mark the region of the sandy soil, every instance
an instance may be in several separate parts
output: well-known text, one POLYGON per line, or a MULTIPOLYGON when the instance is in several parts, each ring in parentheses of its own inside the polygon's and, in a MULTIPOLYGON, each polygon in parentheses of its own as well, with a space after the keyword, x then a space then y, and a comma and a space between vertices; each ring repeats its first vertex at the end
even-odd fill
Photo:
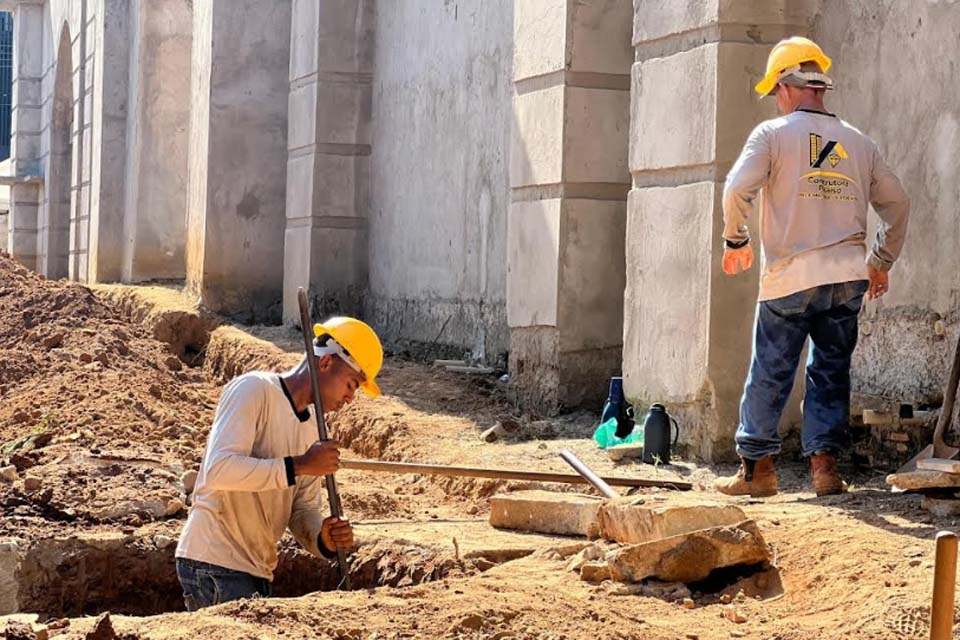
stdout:
MULTIPOLYGON (((105 620, 94 615, 59 621, 48 632, 62 638, 305 638, 664 639, 924 638, 932 581, 933 535, 957 524, 921 511, 918 496, 889 494, 879 476, 851 473, 853 488, 848 495, 819 499, 811 493, 805 468, 787 463, 781 470, 782 495, 765 501, 733 500, 758 522, 775 558, 774 589, 749 576, 692 593, 696 608, 688 609, 667 595, 623 594, 623 585, 585 583, 565 566, 584 540, 495 531, 486 524, 487 498, 495 492, 532 487, 530 483, 352 472, 338 473, 346 514, 356 523, 361 545, 352 562, 371 576, 362 590, 231 603, 195 614, 173 613, 143 617, 118 615, 126 601, 148 597, 132 582, 105 620), (744 598, 726 606, 720 598, 743 590, 744 598), (746 622, 734 623, 723 615, 732 606, 746 622)), ((78 535, 98 534, 121 550, 151 540, 168 555, 139 563, 133 571, 169 572, 173 541, 186 517, 181 473, 197 467, 222 381, 251 368, 283 369, 299 358, 298 335, 283 328, 212 328, 202 351, 158 340, 157 313, 133 313, 138 304, 125 293, 97 297, 79 285, 46 281, 0 257, 0 466, 14 464, 19 479, 0 483, 0 537, 65 545, 78 535), (127 296, 126 306, 116 304, 116 295, 127 296)), ((329 421, 352 457, 567 471, 556 451, 567 447, 602 474, 690 480, 705 501, 723 501, 708 488, 716 473, 731 471, 682 462, 658 469, 634 462, 614 464, 588 440, 596 417, 586 412, 547 421, 519 414, 496 379, 453 374, 420 364, 390 359, 382 375, 383 398, 373 401, 362 398, 329 421), (478 434, 506 415, 519 420, 525 427, 508 441, 484 444, 478 434)), ((296 583, 310 590, 305 574, 319 570, 317 564, 292 564, 277 577, 277 592, 296 583)), ((0 631, 17 638, 12 619, 0 620, 0 631)), ((47 580, 76 580, 76 574, 58 576, 53 568, 47 580)), ((86 592, 74 591, 57 597, 83 599, 86 592)), ((551 489, 580 492, 587 489, 554 485, 551 489)), ((73 553, 64 545, 60 561, 73 553)))

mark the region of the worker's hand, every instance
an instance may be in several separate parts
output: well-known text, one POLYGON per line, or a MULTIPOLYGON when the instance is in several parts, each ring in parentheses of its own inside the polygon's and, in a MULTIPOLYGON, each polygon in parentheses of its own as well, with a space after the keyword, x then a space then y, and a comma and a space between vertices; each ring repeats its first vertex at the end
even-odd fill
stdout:
POLYGON ((339 549, 343 549, 348 550, 353 548, 354 544, 354 539, 352 527, 349 521, 335 517, 328 517, 323 521, 320 534, 323 545, 328 551, 335 551, 339 549))
POLYGON ((722 267, 725 274, 730 275, 735 275, 741 271, 747 271, 752 267, 754 256, 751 245, 748 244, 743 247, 736 249, 725 248, 722 263, 722 267))
POLYGON ((876 269, 875 267, 868 265, 869 286, 867 292, 868 299, 873 300, 882 297, 889 289, 889 272, 876 269))
POLYGON ((303 455, 293 457, 295 475, 321 476, 332 475, 338 470, 340 457, 339 450, 339 442, 334 440, 316 441, 303 455))

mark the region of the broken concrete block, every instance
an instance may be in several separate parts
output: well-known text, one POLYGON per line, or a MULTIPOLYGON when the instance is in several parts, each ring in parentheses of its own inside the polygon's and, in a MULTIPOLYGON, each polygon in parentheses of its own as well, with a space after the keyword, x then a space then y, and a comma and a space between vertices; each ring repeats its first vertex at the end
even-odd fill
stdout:
POLYGON ((9 483, 13 483, 18 479, 18 475, 16 467, 11 465, 1 468, 0 469, 0 479, 1 479, 9 483))
POLYGON ((921 502, 922 507, 934 515, 940 517, 954 517, 960 515, 960 499, 950 498, 936 498, 928 496, 924 496, 921 502))
POLYGON ((0 615, 16 614, 20 609, 18 573, 22 555, 22 540, 14 538, 0 539, 0 615))
POLYGON ((490 500, 491 511, 489 523, 496 528, 563 535, 593 536, 596 532, 597 512, 602 502, 599 498, 580 494, 555 493, 544 491, 522 491, 514 493, 494 495, 490 500))
POLYGON ((912 472, 889 474, 886 479, 887 484, 902 490, 915 490, 919 489, 960 487, 960 474, 918 469, 912 472))
POLYGON ((643 497, 635 496, 608 501, 601 506, 598 512, 598 519, 601 537, 623 543, 641 543, 713 527, 733 525, 748 519, 740 507, 729 505, 703 504, 682 504, 647 502, 643 497))
POLYGON ((587 562, 581 567, 580 572, 581 580, 593 583, 598 583, 611 579, 611 569, 607 562, 587 562))
POLYGON ((694 582, 705 579, 713 570, 730 566, 758 564, 769 560, 769 551, 755 522, 747 520, 735 525, 715 527, 625 547, 608 555, 607 562, 610 567, 612 579, 623 582, 636 582, 652 577, 669 582, 694 582))
POLYGON ((642 457, 643 451, 643 444, 620 444, 606 449, 607 454, 611 461, 617 462, 626 459, 637 459, 642 457))

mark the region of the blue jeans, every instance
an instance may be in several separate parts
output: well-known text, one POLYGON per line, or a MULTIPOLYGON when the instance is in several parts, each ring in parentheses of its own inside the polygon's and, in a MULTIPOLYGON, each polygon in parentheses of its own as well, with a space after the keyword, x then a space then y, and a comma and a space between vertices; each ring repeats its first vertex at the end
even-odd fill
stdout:
POLYGON ((803 407, 802 448, 806 456, 822 451, 836 454, 847 446, 849 437, 850 361, 858 338, 858 318, 868 281, 853 281, 816 287, 781 298, 758 303, 752 361, 740 407, 740 424, 736 435, 737 453, 743 458, 755 460, 781 452, 781 442, 778 427, 783 410, 792 389, 802 350, 808 337, 812 340, 806 369, 806 390, 803 407))
POLYGON ((176 558, 177 573, 184 593, 184 601, 188 611, 195 611, 202 608, 244 598, 269 597, 271 593, 271 581, 245 573, 192 559, 176 558))

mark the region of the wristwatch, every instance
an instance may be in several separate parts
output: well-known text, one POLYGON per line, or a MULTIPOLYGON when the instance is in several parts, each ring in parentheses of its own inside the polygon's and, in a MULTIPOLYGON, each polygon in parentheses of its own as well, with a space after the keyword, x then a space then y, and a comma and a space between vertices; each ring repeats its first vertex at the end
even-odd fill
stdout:
POLYGON ((740 249, 748 245, 751 240, 748 238, 738 242, 734 242, 724 238, 725 248, 734 250, 740 249))

